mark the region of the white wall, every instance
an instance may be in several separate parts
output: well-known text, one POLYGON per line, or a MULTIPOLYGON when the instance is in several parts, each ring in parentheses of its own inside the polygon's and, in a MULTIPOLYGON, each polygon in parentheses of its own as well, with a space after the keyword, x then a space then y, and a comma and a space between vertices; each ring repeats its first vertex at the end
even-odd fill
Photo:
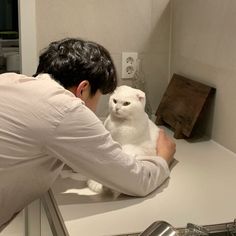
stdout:
MULTIPOLYGON (((66 1, 60 0, 36 0, 36 8, 37 55, 50 41, 60 39, 64 37, 80 37, 101 43, 110 51, 116 65, 119 76, 121 71, 121 52, 126 51, 137 51, 142 60, 142 66, 148 86, 152 108, 155 111, 166 88, 170 74, 175 72, 215 87, 217 90, 211 125, 207 130, 214 140, 235 152, 236 126, 233 125, 236 117, 235 105, 236 101, 234 94, 236 82, 235 76, 236 52, 235 38, 236 32, 234 23, 236 19, 236 2, 232 0, 172 0, 172 7, 169 0, 85 0, 70 0, 66 1), (172 51, 169 50, 170 38, 172 51), (171 64, 169 61, 171 52, 171 64)), ((98 115, 107 115, 107 102, 105 98, 99 106, 98 115)))
MULTIPOLYGON (((66 1, 62 0, 36 0, 36 10, 38 51, 47 46, 50 41, 57 40, 66 37, 79 37, 91 40, 100 43, 110 51, 115 63, 119 77, 121 73, 121 53, 124 51, 134 51, 139 53, 139 57, 142 58, 142 66, 147 82, 152 107, 155 112, 167 83, 169 58, 170 11, 169 0, 98 0, 70 0, 66 1)), ((103 116, 107 114, 107 102, 105 98, 101 103, 98 110, 98 114, 103 116)), ((122 80, 121 83, 127 83, 122 80)))
POLYGON ((33 74, 34 74, 37 67, 38 57, 37 53, 36 34, 36 25, 35 4, 35 0, 18 0, 19 16, 20 43, 21 65, 21 71, 23 74, 31 76, 33 74))
POLYGON ((172 42, 171 71, 175 72, 205 83, 209 85, 213 86, 217 89, 216 94, 211 133, 214 140, 235 152, 236 152, 236 126, 234 125, 236 120, 236 97, 235 93, 236 85, 236 29, 235 25, 236 19, 236 0, 173 0, 172 42))

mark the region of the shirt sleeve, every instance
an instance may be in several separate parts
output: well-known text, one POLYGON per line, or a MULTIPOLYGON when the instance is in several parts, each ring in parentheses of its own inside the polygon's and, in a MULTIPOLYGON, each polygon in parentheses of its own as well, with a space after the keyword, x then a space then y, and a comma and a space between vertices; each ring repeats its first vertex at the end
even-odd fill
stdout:
POLYGON ((48 154, 59 159, 76 171, 110 188, 128 195, 137 196, 144 196, 148 194, 158 187, 169 175, 170 173, 167 162, 162 157, 152 157, 144 156, 140 158, 143 160, 137 160, 135 156, 131 156, 123 152, 121 147, 117 142, 113 141, 110 134, 105 128, 101 121, 97 118, 95 114, 84 105, 75 104, 65 115, 59 123, 45 139, 46 147, 48 154))

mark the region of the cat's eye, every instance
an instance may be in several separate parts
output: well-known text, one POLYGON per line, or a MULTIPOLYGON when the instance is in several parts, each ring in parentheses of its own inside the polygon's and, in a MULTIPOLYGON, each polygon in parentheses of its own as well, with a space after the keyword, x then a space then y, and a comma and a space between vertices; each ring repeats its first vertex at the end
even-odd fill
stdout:
POLYGON ((116 98, 115 100, 114 98, 113 101, 116 105, 117 101, 116 98))
POLYGON ((130 105, 130 102, 124 102, 123 105, 126 106, 130 105))

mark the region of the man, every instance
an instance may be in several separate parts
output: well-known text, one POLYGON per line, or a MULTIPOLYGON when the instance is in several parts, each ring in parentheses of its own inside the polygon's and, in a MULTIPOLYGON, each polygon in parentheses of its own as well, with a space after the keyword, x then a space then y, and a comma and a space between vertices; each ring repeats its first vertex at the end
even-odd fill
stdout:
POLYGON ((157 157, 142 157, 143 161, 133 158, 122 152, 120 145, 112 140, 110 134, 93 112, 96 108, 100 95, 113 92, 117 85, 117 80, 115 68, 109 53, 106 49, 99 44, 78 39, 63 39, 63 40, 51 43, 47 49, 41 54, 35 78, 12 73, 0 74, 0 205, 0 230, 4 228, 27 204, 39 197, 50 188, 65 164, 84 175, 120 192, 134 196, 145 196, 159 186, 169 175, 168 164, 172 161, 175 150, 175 144, 161 131, 157 144, 157 157))

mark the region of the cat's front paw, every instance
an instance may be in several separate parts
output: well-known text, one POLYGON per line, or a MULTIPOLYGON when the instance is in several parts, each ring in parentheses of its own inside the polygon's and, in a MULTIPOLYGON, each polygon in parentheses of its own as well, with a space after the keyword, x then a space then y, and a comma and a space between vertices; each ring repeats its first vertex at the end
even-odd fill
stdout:
POLYGON ((88 188, 94 192, 98 193, 102 193, 103 191, 103 185, 93 180, 88 180, 87 182, 88 188))

